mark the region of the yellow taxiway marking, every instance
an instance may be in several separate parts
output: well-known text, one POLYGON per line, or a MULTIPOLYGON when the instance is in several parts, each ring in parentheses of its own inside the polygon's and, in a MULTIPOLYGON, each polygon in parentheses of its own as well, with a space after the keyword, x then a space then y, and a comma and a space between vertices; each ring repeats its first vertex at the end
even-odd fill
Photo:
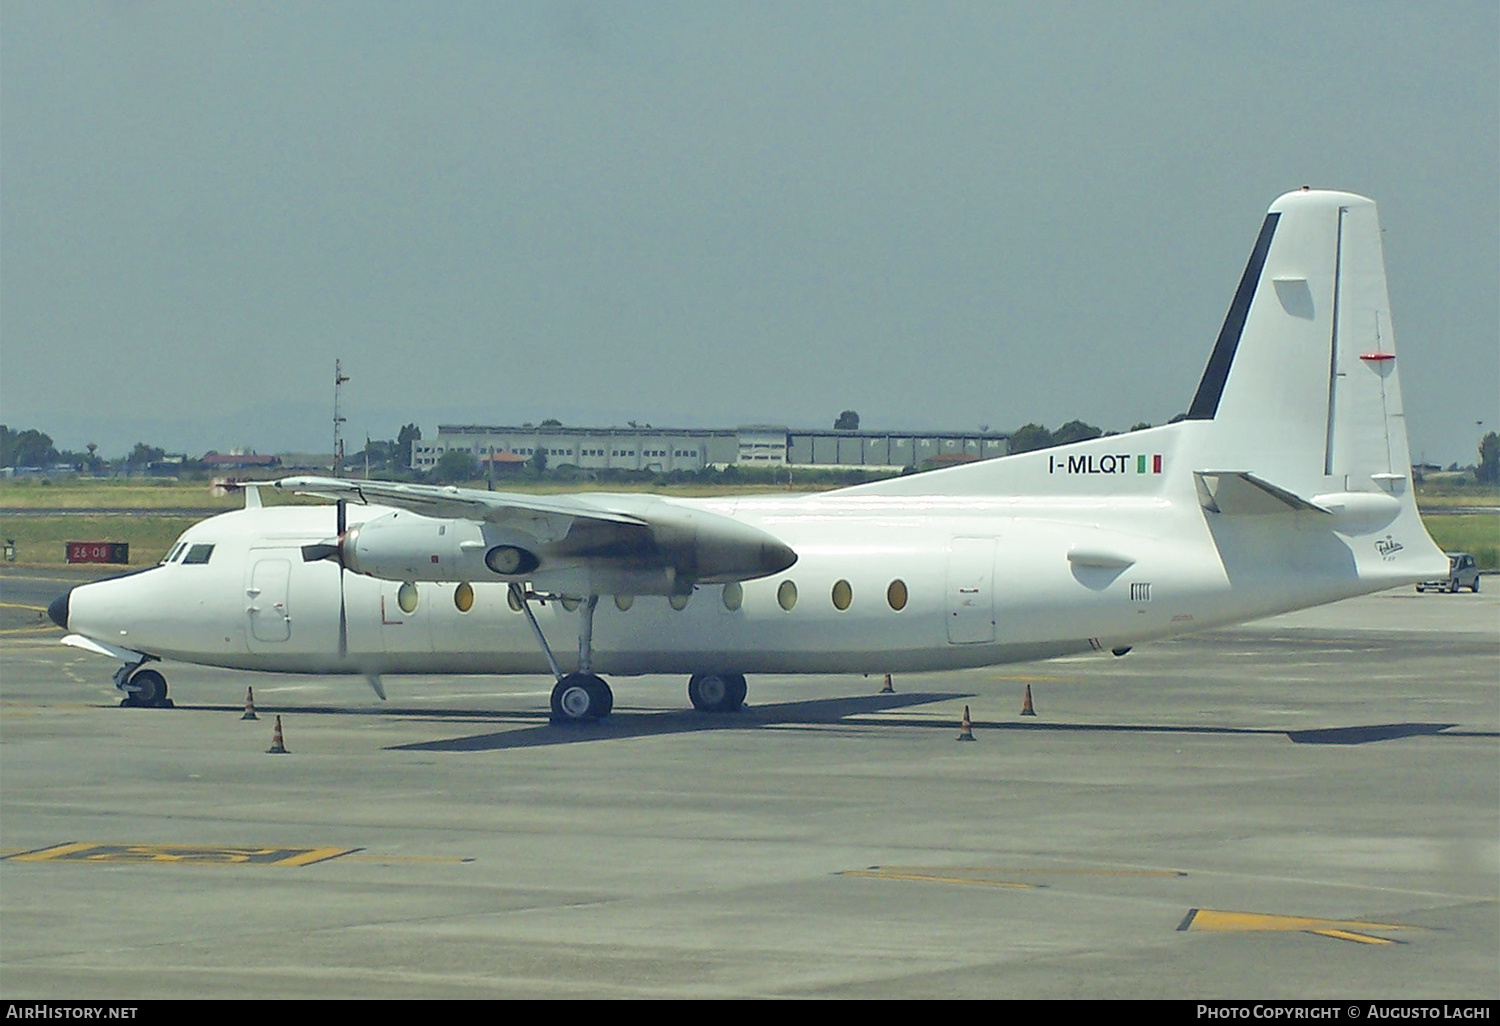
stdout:
POLYGON ((1379 931, 1383 932, 1418 929, 1409 925, 1340 920, 1209 909, 1191 909, 1178 927, 1179 931, 1198 930, 1218 932, 1305 932, 1327 937, 1359 943, 1381 945, 1403 942, 1373 935, 1364 931, 1379 931))
POLYGON ((274 848, 196 845, 110 845, 90 843, 71 843, 34 850, 10 848, 0 849, 0 860, 36 862, 49 861, 72 861, 120 863, 175 863, 209 865, 253 865, 304 866, 336 858, 346 861, 382 864, 463 864, 475 861, 472 857, 444 856, 358 854, 364 849, 329 847, 305 848, 274 848))
POLYGON ((248 865, 305 866, 354 853, 362 849, 333 847, 299 848, 185 845, 109 844, 76 842, 4 856, 12 861, 28 862, 57 861, 96 863, 160 863, 202 865, 248 865))
POLYGON ((13 603, 0 601, 0 608, 19 609, 33 611, 41 613, 46 611, 46 607, 37 605, 17 603, 13 603))
POLYGON ((909 866, 876 866, 861 870, 844 871, 838 875, 870 878, 1028 889, 1048 886, 1043 883, 1024 882, 1015 878, 1020 877, 1051 876, 1174 877, 1186 876, 1184 872, 1172 870, 1130 870, 1006 867, 931 867, 909 866))

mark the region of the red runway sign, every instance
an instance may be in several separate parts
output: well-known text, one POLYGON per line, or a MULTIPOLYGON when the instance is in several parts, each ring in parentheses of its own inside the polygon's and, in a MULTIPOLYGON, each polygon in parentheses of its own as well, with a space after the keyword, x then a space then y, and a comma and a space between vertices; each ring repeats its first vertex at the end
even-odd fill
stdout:
POLYGON ((103 542, 66 542, 66 562, 71 563, 95 563, 128 564, 129 543, 103 542))

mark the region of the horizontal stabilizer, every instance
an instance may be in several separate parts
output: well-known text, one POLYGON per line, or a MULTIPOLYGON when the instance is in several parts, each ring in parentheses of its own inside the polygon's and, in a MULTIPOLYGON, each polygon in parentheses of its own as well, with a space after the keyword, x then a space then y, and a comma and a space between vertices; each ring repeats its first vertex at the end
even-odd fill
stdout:
POLYGON ((1247 472, 1239 471, 1198 471, 1193 474, 1200 503, 1207 512, 1229 515, 1265 515, 1295 512, 1312 512, 1329 515, 1329 510, 1247 472))

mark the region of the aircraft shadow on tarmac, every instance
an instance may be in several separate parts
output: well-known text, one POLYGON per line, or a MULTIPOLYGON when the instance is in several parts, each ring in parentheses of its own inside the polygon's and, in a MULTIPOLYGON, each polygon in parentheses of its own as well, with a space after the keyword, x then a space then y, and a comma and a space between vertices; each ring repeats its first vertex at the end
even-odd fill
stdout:
MULTIPOLYGON (((913 694, 893 700, 890 696, 815 700, 747 708, 732 714, 708 714, 685 710, 650 712, 616 712, 606 721, 587 725, 542 723, 534 727, 451 739, 391 746, 391 750, 450 752, 509 749, 704 731, 808 726, 912 727, 950 731, 958 729, 958 723, 934 720, 931 716, 904 718, 882 715, 878 721, 848 721, 849 716, 876 713, 933 702, 975 697, 961 694, 913 694)), ((1295 731, 1260 728, 1193 726, 1066 724, 970 720, 974 730, 1255 735, 1281 735, 1298 744, 1353 745, 1411 737, 1443 734, 1456 723, 1396 723, 1295 731)), ((1497 736, 1497 732, 1456 731, 1444 736, 1497 736)))
MULTIPOLYGON (((689 710, 672 710, 648 712, 616 711, 606 720, 583 724, 554 724, 547 722, 528 728, 444 740, 391 746, 392 750, 421 751, 454 751, 498 750, 715 730, 752 729, 774 726, 838 726, 850 716, 971 697, 966 694, 914 693, 897 695, 883 694, 748 706, 734 713, 706 713, 689 710)), ((930 718, 894 722, 929 727, 935 726, 930 718)), ((893 722, 883 716, 881 724, 893 722)))
MULTIPOLYGON (((392 751, 464 752, 515 749, 707 731, 810 727, 909 727, 955 731, 960 726, 956 720, 937 719, 930 715, 904 717, 889 715, 895 710, 978 697, 972 693, 912 693, 840 697, 750 706, 734 713, 707 713, 684 709, 635 711, 618 708, 608 719, 590 723, 553 724, 546 711, 440 710, 407 707, 353 708, 306 706, 261 706, 262 715, 381 715, 436 722, 469 721, 511 725, 505 729, 453 738, 388 746, 392 751), (850 720, 850 718, 881 713, 879 720, 850 720)), ((970 719, 974 731, 1030 731, 1096 733, 1284 736, 1295 744, 1354 745, 1421 736, 1470 737, 1500 737, 1500 731, 1452 730, 1458 724, 1415 722, 1376 724, 1291 731, 1269 727, 1231 727, 1208 725, 1100 724, 970 719)), ((206 710, 230 707, 188 706, 179 708, 206 710)))

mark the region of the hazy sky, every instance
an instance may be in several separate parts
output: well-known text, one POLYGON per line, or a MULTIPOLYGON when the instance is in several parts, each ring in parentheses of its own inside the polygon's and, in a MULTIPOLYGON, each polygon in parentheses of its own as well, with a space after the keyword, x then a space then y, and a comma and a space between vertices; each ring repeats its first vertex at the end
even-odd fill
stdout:
POLYGON ((3 0, 0 4, 0 421, 48 431, 60 446, 121 454, 141 440, 175 449, 328 450, 335 356, 353 379, 343 392, 351 449, 415 420, 431 438, 439 422, 718 425, 760 422, 827 427, 850 406, 873 428, 1056 425, 1075 416, 1111 429, 1165 420, 1187 406, 1268 204, 1303 183, 1364 193, 1379 202, 1413 456, 1472 462, 1481 421, 1500 429, 1500 4, 1480 2, 1107 3, 767 2, 182 3, 3 0))

